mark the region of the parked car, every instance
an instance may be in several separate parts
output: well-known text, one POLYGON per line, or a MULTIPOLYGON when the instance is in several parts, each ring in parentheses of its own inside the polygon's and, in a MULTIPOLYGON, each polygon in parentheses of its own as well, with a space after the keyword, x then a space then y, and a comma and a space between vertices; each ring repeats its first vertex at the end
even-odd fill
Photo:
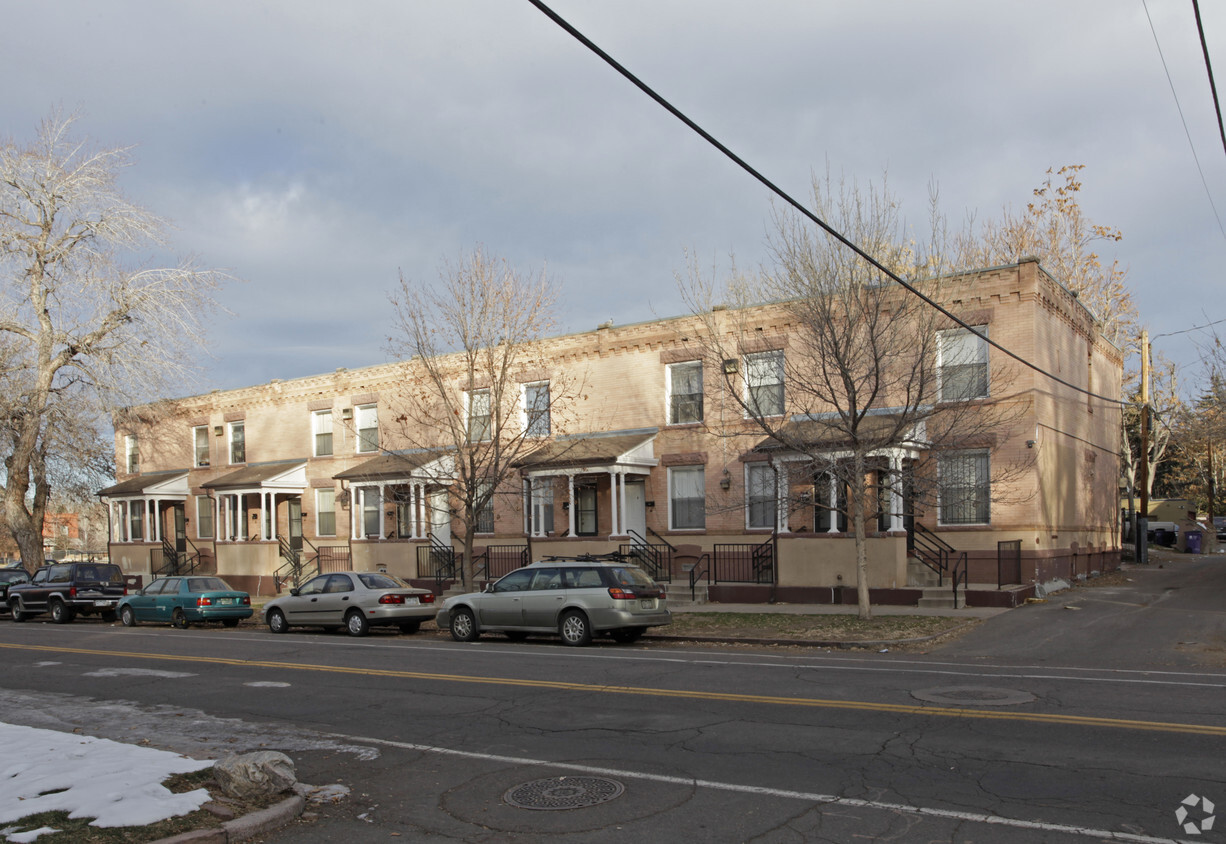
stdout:
POLYGON ((143 621, 169 623, 176 628, 185 629, 193 622, 220 621, 227 627, 237 626, 242 619, 250 618, 253 614, 249 593, 232 589, 223 579, 215 576, 189 576, 156 579, 139 592, 125 597, 119 602, 117 610, 122 623, 129 627, 143 621))
POLYGON ((353 636, 364 636, 372 626, 397 626, 402 633, 416 633, 422 622, 432 619, 435 614, 435 596, 431 591, 414 587, 388 574, 379 572, 338 572, 318 575, 300 586, 290 590, 290 594, 270 601, 264 607, 264 619, 272 633, 285 633, 293 626, 343 627, 353 636))
POLYGON ((635 642, 648 628, 672 623, 664 589, 639 568, 625 561, 580 557, 575 559, 541 561, 517 570, 489 585, 485 591, 448 598, 435 619, 440 629, 449 629, 455 641, 473 641, 485 632, 500 632, 517 641, 533 633, 559 635, 565 644, 577 646, 589 645, 594 635, 607 634, 620 643, 635 642))
POLYGON ((16 583, 8 586, 7 603, 14 621, 21 622, 36 614, 48 612, 55 623, 68 623, 77 615, 99 614, 106 621, 115 621, 117 604, 127 593, 123 576, 119 566, 113 564, 85 562, 81 563, 59 563, 38 568, 28 583, 16 583))
POLYGON ((17 583, 28 583, 31 579, 29 574, 24 568, 18 567, 14 568, 10 567, 0 568, 0 605, 7 609, 8 605, 7 600, 7 595, 10 585, 17 583))

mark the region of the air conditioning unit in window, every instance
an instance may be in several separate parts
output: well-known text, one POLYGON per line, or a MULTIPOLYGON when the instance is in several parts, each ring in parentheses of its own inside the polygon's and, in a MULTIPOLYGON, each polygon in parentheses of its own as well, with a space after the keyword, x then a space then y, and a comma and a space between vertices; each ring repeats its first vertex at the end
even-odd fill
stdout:
POLYGON ((723 360, 723 370, 724 374, 734 374, 738 372, 739 368, 739 360, 735 359, 727 359, 723 360))
POLYGON ((341 410, 341 418, 344 420, 351 420, 353 416, 353 412, 352 408, 346 407, 341 410))

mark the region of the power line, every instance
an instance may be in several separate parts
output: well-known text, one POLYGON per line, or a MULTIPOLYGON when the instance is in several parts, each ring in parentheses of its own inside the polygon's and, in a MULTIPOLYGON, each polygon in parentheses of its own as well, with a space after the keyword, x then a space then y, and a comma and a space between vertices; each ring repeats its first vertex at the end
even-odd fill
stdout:
POLYGON ((1035 372, 1061 385, 1088 396, 1112 404, 1124 405, 1123 400, 1102 395, 1071 383, 1029 361, 978 331, 972 326, 890 270, 837 230, 809 210, 696 123, 603 50, 540 0, 527 0, 534 6, 649 97, 790 206, 880 272, 926 304, 1002 353, 1035 372))
POLYGON ((1220 134, 1224 150, 1226 150, 1226 128, 1223 124, 1222 114, 1211 64, 1199 7, 1199 0, 1193 0, 1194 14, 1212 95, 1220 134))
POLYGON ((1164 57, 1153 22, 1148 9, 1147 0, 1141 0, 1169 86, 1173 97, 1199 174, 1212 210, 1222 235, 1226 239, 1226 230, 1219 215, 1193 142, 1192 137, 1171 77, 1170 72, 1164 57))

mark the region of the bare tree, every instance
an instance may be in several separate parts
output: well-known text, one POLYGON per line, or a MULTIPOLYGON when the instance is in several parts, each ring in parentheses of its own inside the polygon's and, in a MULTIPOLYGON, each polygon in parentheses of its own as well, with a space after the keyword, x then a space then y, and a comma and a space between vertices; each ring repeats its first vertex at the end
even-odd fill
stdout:
POLYGON ((89 465, 109 411, 156 394, 164 383, 181 383, 203 338, 203 322, 213 309, 213 293, 222 276, 185 262, 169 268, 148 268, 140 264, 165 243, 165 222, 124 198, 116 181, 128 161, 128 148, 99 148, 70 136, 75 118, 55 115, 42 122, 33 143, 25 147, 11 141, 0 144, 0 269, 4 281, 0 298, 0 354, 6 366, 3 432, 5 470, 4 517, 28 567, 42 560, 42 522, 57 468, 89 465))
POLYGON ((448 487, 456 509, 454 522, 462 548, 458 577, 465 586, 472 582, 476 533, 493 531, 487 520, 496 496, 519 496, 516 463, 552 439, 564 424, 567 408, 580 391, 579 380, 553 369, 539 341, 555 328, 556 287, 542 273, 524 274, 478 247, 455 264, 445 265, 436 284, 413 282, 401 277, 399 290, 392 296, 396 333, 389 341, 389 352, 407 361, 403 387, 392 410, 401 442, 410 448, 436 451, 449 474, 434 480, 448 487))
MULTIPOLYGON (((812 485, 820 475, 847 492, 819 505, 849 518, 854 537, 859 614, 863 619, 871 616, 867 570, 867 524, 904 485, 918 495, 934 476, 921 458, 884 467, 879 464, 888 453, 932 454, 959 448, 991 448, 990 430, 1005 421, 997 402, 985 403, 989 376, 998 397, 1004 371, 989 375, 979 338, 954 324, 800 216, 777 212, 769 241, 773 263, 756 279, 735 278, 720 291, 693 272, 682 286, 694 313, 706 321, 707 354, 726 381, 726 393, 769 441, 757 447, 789 456, 787 484, 812 485), (766 336, 748 305, 754 301, 778 301, 793 324, 786 350, 758 352, 766 336), (938 380, 938 343, 945 337, 945 384, 938 380), (743 359, 747 372, 716 362, 743 359), (731 310, 712 306, 718 301, 737 305, 731 310)), ((830 180, 813 180, 813 210, 930 298, 939 300, 944 257, 938 243, 943 228, 933 200, 933 244, 922 247, 904 237, 897 203, 884 185, 878 192, 830 180)), ((983 506, 972 499, 962 506, 983 506)))

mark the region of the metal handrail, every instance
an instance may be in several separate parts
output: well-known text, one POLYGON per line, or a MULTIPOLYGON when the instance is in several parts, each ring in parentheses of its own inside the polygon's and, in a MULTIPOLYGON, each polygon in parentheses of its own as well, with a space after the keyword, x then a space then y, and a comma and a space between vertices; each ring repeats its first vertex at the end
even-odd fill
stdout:
POLYGON ((705 577, 709 589, 711 583, 711 578, 710 574, 711 564, 711 558, 709 552, 704 552, 689 573, 691 601, 696 601, 696 585, 701 579, 705 577), (704 560, 707 564, 704 568, 703 564, 704 560))
POLYGON ((923 564, 938 574, 938 586, 944 585, 944 579, 950 568, 950 557, 958 552, 953 547, 923 525, 916 523, 914 527, 913 537, 914 543, 913 551, 917 559, 923 564))
POLYGON ((962 606, 965 606, 966 586, 969 577, 968 570, 968 561, 967 552, 963 551, 959 555, 953 566, 953 570, 951 574, 951 578, 953 589, 954 608, 960 607, 958 600, 958 591, 959 583, 962 582, 963 600, 962 606))

